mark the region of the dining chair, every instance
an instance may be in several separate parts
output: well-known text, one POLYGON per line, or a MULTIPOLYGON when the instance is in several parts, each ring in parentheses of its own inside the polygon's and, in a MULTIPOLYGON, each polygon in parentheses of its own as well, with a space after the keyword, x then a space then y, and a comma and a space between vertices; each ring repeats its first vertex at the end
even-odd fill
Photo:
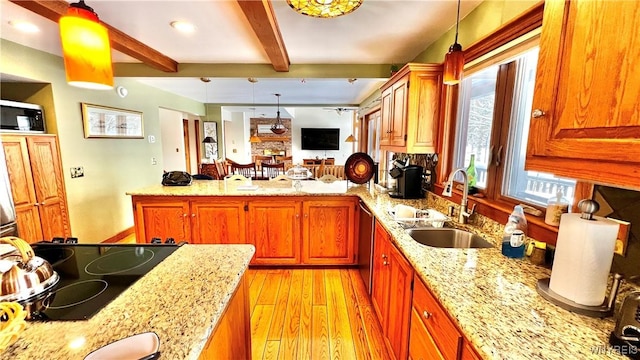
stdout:
POLYGON ((224 177, 228 175, 227 170, 227 168, 222 161, 214 161, 215 166, 217 170, 219 180, 224 179, 224 177))
POLYGON ((256 169, 256 165, 253 161, 253 163, 245 164, 232 163, 231 166, 231 173, 234 174, 239 174, 244 176, 247 178, 251 178, 255 177, 257 172, 256 169))
POLYGON ((277 163, 273 164, 269 163, 263 163, 262 166, 262 177, 265 178, 272 178, 284 173, 285 165, 284 163, 277 163))
POLYGON ((273 159, 272 156, 254 155, 253 157, 253 161, 256 165, 257 168, 261 168, 262 164, 269 163, 271 163, 273 159))
POLYGON ((326 158, 328 159, 324 159, 324 165, 335 165, 335 158, 326 158))

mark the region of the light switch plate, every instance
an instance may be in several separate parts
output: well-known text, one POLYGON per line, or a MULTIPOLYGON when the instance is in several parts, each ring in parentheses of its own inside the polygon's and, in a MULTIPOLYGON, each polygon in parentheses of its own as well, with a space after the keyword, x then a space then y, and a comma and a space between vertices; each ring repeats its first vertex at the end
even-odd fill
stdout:
POLYGON ((82 166, 78 167, 72 167, 71 170, 71 178, 76 178, 83 177, 84 175, 84 171, 82 166))

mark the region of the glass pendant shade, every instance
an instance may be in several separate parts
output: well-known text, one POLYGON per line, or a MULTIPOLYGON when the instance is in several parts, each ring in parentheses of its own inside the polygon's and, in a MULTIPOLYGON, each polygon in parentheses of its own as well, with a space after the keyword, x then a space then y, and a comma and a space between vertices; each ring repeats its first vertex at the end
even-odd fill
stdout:
POLYGON ((356 142, 356 139, 355 138, 352 134, 348 136, 345 140, 345 142, 347 142, 351 143, 356 142))
POLYGON ((260 138, 258 137, 257 130, 256 131, 253 135, 250 136, 249 142, 252 143, 258 143, 262 142, 260 138))
POLYGON ((79 3, 71 4, 66 15, 61 17, 59 21, 60 32, 67 82, 73 86, 101 90, 107 90, 112 89, 114 85, 110 43, 107 28, 100 23, 96 13, 82 1, 79 3))
POLYGON ((462 77, 463 70, 464 66, 464 53, 460 44, 456 43, 450 47, 449 52, 445 55, 444 66, 444 73, 443 80, 444 84, 449 85, 455 85, 459 83, 462 77))
POLYGON ((363 0, 287 0, 287 2, 292 9, 301 14, 313 17, 324 18, 331 18, 336 17, 350 13, 357 9, 362 4, 363 0))

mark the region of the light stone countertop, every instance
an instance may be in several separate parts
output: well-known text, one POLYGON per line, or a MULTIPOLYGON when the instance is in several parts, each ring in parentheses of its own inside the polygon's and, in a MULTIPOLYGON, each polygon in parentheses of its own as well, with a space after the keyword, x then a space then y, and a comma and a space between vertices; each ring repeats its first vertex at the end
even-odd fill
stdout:
MULTIPOLYGON (((192 186, 179 188, 155 186, 128 193, 134 195, 184 196, 203 196, 338 195, 342 194, 359 196, 373 212, 375 216, 391 234, 394 243, 410 262, 418 275, 436 296, 469 340, 485 359, 531 360, 536 359, 627 359, 609 350, 608 338, 615 325, 614 318, 597 319, 575 314, 550 303, 541 297, 536 291, 537 280, 550 276, 550 269, 534 265, 525 259, 511 259, 502 255, 500 249, 503 225, 476 214, 474 221, 480 226, 463 226, 468 230, 475 232, 492 242, 495 247, 487 249, 450 249, 429 247, 416 243, 390 215, 387 210, 400 203, 423 209, 434 208, 444 213, 450 202, 429 192, 427 199, 411 200, 394 199, 375 190, 341 181, 326 189, 316 181, 302 181, 303 185, 311 182, 303 192, 295 192, 290 183, 280 184, 264 181, 254 181, 260 188, 254 191, 242 191, 223 181, 208 181, 204 183, 194 181, 192 186), (314 187, 320 187, 318 194, 313 194, 314 187)), ((628 283, 623 283, 617 302, 616 311, 627 292, 634 290, 628 283)))
POLYGON ((0 354, 0 359, 81 359, 95 349, 131 335, 152 331, 159 335, 161 359, 197 359, 220 319, 238 285, 255 251, 253 245, 183 245, 109 304, 88 320, 78 321, 29 322, 16 343, 0 354), (73 344, 80 345, 73 349, 73 344))

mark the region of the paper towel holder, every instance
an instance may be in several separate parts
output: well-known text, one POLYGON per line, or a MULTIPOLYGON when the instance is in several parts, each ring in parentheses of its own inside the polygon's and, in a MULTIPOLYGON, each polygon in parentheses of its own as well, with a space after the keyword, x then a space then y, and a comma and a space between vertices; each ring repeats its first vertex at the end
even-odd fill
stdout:
POLYGON ((615 273, 614 276, 612 286, 609 295, 605 300, 603 304, 598 306, 591 306, 579 304, 552 291, 549 287, 550 278, 545 278, 538 280, 536 288, 537 292, 544 298, 550 302, 566 310, 574 312, 585 316, 602 318, 607 317, 612 315, 614 311, 615 302, 621 282, 623 278, 623 274, 615 273))

